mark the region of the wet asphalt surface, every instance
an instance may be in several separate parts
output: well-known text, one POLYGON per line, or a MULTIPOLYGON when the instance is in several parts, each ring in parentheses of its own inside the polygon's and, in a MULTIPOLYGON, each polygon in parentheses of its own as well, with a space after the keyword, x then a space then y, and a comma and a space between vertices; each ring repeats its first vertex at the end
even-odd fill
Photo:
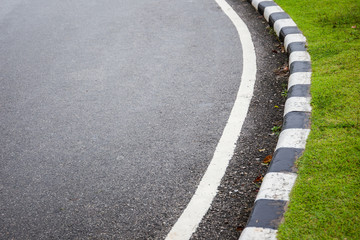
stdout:
MULTIPOLYGON (((232 107, 241 74, 241 47, 234 26, 214 2, 202 1, 75 1, 35 1, 18 0, 4 2, 0 11, 0 203, 0 239, 162 239, 174 224, 194 192, 210 160, 232 107)), ((258 73, 254 99, 234 156, 211 209, 194 235, 193 239, 236 239, 244 226, 251 209, 259 183, 253 181, 266 171, 266 166, 260 165, 263 158, 271 153, 276 144, 276 136, 271 135, 271 127, 281 124, 281 110, 284 99, 280 94, 285 80, 278 70, 285 64, 285 54, 280 54, 276 37, 270 34, 266 24, 245 0, 230 2, 250 28, 258 57, 258 73)))

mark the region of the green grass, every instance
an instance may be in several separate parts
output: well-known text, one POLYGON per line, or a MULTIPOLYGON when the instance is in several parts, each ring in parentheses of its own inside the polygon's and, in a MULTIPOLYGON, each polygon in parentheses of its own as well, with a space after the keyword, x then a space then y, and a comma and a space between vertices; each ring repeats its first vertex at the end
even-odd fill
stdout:
POLYGON ((278 239, 360 239, 360 0, 275 0, 295 21, 306 37, 308 42, 308 50, 312 59, 312 69, 313 73, 311 89, 313 110, 311 131, 304 154, 297 162, 298 170, 298 179, 292 192, 288 210, 285 215, 285 220, 279 229, 278 239))

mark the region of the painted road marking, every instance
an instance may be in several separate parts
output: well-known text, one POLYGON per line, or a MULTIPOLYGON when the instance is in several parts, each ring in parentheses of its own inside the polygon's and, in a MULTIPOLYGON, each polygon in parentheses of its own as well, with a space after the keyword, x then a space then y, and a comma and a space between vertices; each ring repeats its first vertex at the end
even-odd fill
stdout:
POLYGON ((203 217, 208 210, 217 192, 218 187, 235 150, 236 143, 240 135, 241 129, 247 115, 248 110, 253 94, 254 86, 256 78, 256 58, 255 51, 250 32, 245 24, 237 14, 225 0, 215 0, 224 12, 230 19, 236 28, 241 42, 243 54, 243 70, 240 85, 235 102, 224 130, 216 148, 212 159, 195 193, 184 211, 171 230, 167 235, 166 240, 184 240, 189 239, 196 230, 203 217))

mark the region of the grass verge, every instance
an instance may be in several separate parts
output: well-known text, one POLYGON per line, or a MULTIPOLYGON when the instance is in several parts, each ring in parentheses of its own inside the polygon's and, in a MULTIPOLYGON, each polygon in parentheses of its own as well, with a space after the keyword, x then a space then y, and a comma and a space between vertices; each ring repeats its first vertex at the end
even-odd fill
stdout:
POLYGON ((307 38, 308 44, 308 50, 312 59, 312 69, 313 73, 311 89, 313 110, 311 131, 304 154, 297 162, 298 170, 298 178, 291 195, 291 199, 288 210, 285 215, 285 220, 279 229, 278 239, 360 239, 359 225, 360 221, 360 0, 275 0, 294 20, 307 38))

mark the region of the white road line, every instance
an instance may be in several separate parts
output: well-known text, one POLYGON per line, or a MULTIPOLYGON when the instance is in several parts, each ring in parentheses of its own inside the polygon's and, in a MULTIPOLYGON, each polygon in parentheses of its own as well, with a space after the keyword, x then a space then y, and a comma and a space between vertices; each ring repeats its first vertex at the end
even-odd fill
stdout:
POLYGON ((203 217, 208 210, 217 192, 218 187, 229 163, 234 153, 236 143, 240 135, 241 129, 247 115, 248 110, 253 93, 256 76, 256 60, 255 51, 250 32, 245 24, 237 14, 225 0, 215 0, 217 3, 234 24, 238 33, 242 47, 243 55, 243 68, 240 85, 235 102, 222 135, 216 148, 212 159, 194 195, 185 209, 167 236, 166 240, 188 240, 196 230, 203 217))

